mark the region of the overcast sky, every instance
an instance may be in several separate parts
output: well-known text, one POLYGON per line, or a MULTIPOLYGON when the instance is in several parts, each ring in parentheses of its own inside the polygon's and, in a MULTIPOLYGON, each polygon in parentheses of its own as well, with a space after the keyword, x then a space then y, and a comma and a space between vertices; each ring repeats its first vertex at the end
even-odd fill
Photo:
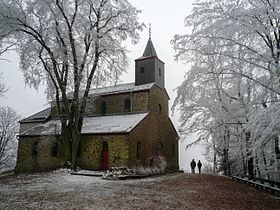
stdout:
MULTIPOLYGON (((147 27, 141 34, 141 41, 136 45, 132 45, 128 42, 127 46, 130 51, 129 56, 131 62, 126 74, 121 77, 121 83, 134 82, 134 60, 143 54, 149 36, 148 27, 150 22, 152 26, 151 32, 152 34, 152 40, 158 56, 165 64, 165 85, 171 99, 168 105, 171 107, 175 97, 174 89, 180 85, 183 80, 185 72, 189 69, 190 66, 174 62, 174 51, 169 43, 175 34, 181 34, 186 33, 187 30, 184 26, 184 19, 190 12, 192 8, 192 4, 193 0, 172 0, 172 2, 159 0, 129 0, 132 4, 142 11, 140 15, 140 21, 145 23, 147 27)), ((0 98, 0 105, 8 105, 14 108, 22 117, 26 117, 39 111, 48 106, 48 104, 44 94, 44 87, 37 91, 25 86, 22 72, 19 71, 19 57, 14 53, 10 53, 4 57, 11 62, 4 61, 0 61, 0 70, 3 74, 3 80, 9 89, 5 98, 0 98)), ((184 149, 186 142, 180 143, 180 167, 189 170, 189 163, 192 158, 198 159, 202 159, 200 149, 199 147, 186 151, 184 149)), ((174 116, 170 116, 175 125, 178 129, 178 112, 174 116)))

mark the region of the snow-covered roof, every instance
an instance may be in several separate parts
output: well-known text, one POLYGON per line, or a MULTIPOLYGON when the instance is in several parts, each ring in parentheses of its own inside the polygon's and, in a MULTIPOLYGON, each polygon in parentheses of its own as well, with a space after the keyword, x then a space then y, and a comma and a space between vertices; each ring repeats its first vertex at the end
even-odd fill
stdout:
POLYGON ((51 111, 51 107, 50 107, 48 108, 47 108, 39 112, 28 117, 21 120, 20 121, 21 123, 30 122, 41 122, 46 120, 50 115, 51 111))
MULTIPOLYGON (((148 90, 156 83, 152 82, 154 83, 149 83, 141 85, 135 85, 135 83, 128 83, 122 84, 106 87, 91 89, 90 88, 89 95, 90 96, 107 95, 124 93, 129 92, 134 92, 146 90, 148 90)), ((73 92, 71 92, 66 95, 70 98, 73 96, 73 92)), ((81 95, 84 93, 82 92, 79 94, 81 95)))
MULTIPOLYGON (((115 115, 106 116, 92 117, 85 117, 82 129, 82 134, 91 134, 114 133, 128 133, 142 121, 149 113, 136 113, 138 114, 115 115)), ((61 134, 61 125, 60 120, 51 120, 47 122, 39 124, 20 134, 20 136, 39 136, 61 134)))
MULTIPOLYGON (((90 96, 99 95, 107 95, 123 93, 130 92, 135 92, 139 91, 148 90, 152 88, 152 86, 156 83, 150 83, 136 86, 135 83, 125 83, 127 84, 122 84, 113 86, 105 87, 101 88, 91 89, 89 93, 90 96)), ((50 107, 21 120, 20 119, 20 123, 38 122, 42 122, 47 120, 50 115, 51 111, 51 107, 50 107)), ((73 92, 68 94, 68 96, 70 99, 73 93, 73 92)))
POLYGON ((112 86, 100 88, 92 89, 90 90, 89 95, 103 95, 116 94, 126 92, 131 92, 146 90, 150 89, 155 83, 154 82, 152 83, 145 84, 141 85, 137 85, 136 87, 135 83, 129 83, 112 86))

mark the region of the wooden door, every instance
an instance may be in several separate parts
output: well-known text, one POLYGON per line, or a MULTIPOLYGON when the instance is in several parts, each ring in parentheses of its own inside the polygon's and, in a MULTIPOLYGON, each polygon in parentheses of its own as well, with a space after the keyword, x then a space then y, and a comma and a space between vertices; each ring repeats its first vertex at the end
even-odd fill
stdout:
POLYGON ((102 170, 107 170, 109 167, 109 151, 108 144, 107 142, 103 142, 102 149, 102 170))

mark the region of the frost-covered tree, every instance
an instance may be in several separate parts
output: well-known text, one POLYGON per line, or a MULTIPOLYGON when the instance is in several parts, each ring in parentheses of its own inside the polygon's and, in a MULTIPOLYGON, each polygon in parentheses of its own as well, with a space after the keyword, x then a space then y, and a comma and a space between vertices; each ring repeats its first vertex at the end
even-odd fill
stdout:
MULTIPOLYGON (((9 35, 11 35, 9 30, 2 21, 1 23, 0 21, 0 60, 6 60, 2 58, 2 55, 6 52, 10 50, 12 50, 14 44, 9 40, 9 35)), ((0 12, 2 9, 4 8, 0 8, 0 12)))
POLYGON ((36 88, 43 82, 47 85, 48 97, 56 101, 58 113, 60 117, 62 126, 62 137, 63 141, 66 145, 66 155, 75 167, 77 150, 80 139, 84 113, 90 88, 94 85, 104 82, 116 81, 127 66, 126 48, 121 43, 128 38, 131 38, 132 42, 136 43, 140 37, 138 33, 144 25, 138 22, 138 15, 140 11, 135 8, 126 0, 9 0, 5 0, 0 2, 0 23, 6 27, 6 31, 9 31, 10 37, 17 46, 17 50, 20 55, 20 67, 24 74, 25 82, 36 88))
POLYGON ((10 167, 15 165, 16 153, 17 143, 16 138, 16 134, 18 131, 18 121, 20 117, 15 110, 10 107, 0 107, 0 169, 6 167, 10 167))
MULTIPOLYGON (((180 108, 182 114, 181 123, 181 130, 186 133, 195 131, 199 133, 198 138, 210 142, 209 147, 220 157, 223 169, 231 169, 239 171, 243 168, 243 173, 252 175, 256 170, 260 170, 259 164, 264 162, 276 171, 280 171, 279 144, 280 131, 274 130, 279 123, 277 118, 279 111, 268 108, 278 102, 280 91, 279 87, 280 35, 280 3, 276 0, 221 0, 215 1, 197 0, 191 14, 186 17, 185 25, 192 28, 192 32, 182 35, 175 35, 172 43, 176 53, 176 59, 193 63, 193 68, 186 74, 186 79, 178 89, 178 94, 174 105, 180 108), (257 123, 267 125, 267 131, 261 130, 257 123), (274 120, 267 124, 269 116, 275 116, 274 120), (269 134, 273 132, 273 138, 269 134), (253 163, 256 167, 252 167, 253 163)), ((268 168, 262 167, 262 172, 266 172, 268 168)), ((227 175, 230 171, 224 170, 227 175)))
POLYGON ((3 97, 5 92, 7 91, 7 88, 5 84, 1 81, 2 79, 2 73, 0 73, 0 97, 3 97))

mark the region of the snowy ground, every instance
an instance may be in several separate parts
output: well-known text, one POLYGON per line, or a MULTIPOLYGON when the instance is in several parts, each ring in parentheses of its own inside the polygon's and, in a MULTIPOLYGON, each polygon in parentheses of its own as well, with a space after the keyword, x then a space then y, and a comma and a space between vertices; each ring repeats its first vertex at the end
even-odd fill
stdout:
POLYGON ((0 210, 23 209, 123 209, 275 209, 280 209, 280 198, 262 192, 242 184, 237 183, 228 178, 209 175, 195 175, 179 173, 175 173, 138 180, 110 181, 95 177, 72 175, 66 170, 60 170, 52 172, 0 177, 0 210))

